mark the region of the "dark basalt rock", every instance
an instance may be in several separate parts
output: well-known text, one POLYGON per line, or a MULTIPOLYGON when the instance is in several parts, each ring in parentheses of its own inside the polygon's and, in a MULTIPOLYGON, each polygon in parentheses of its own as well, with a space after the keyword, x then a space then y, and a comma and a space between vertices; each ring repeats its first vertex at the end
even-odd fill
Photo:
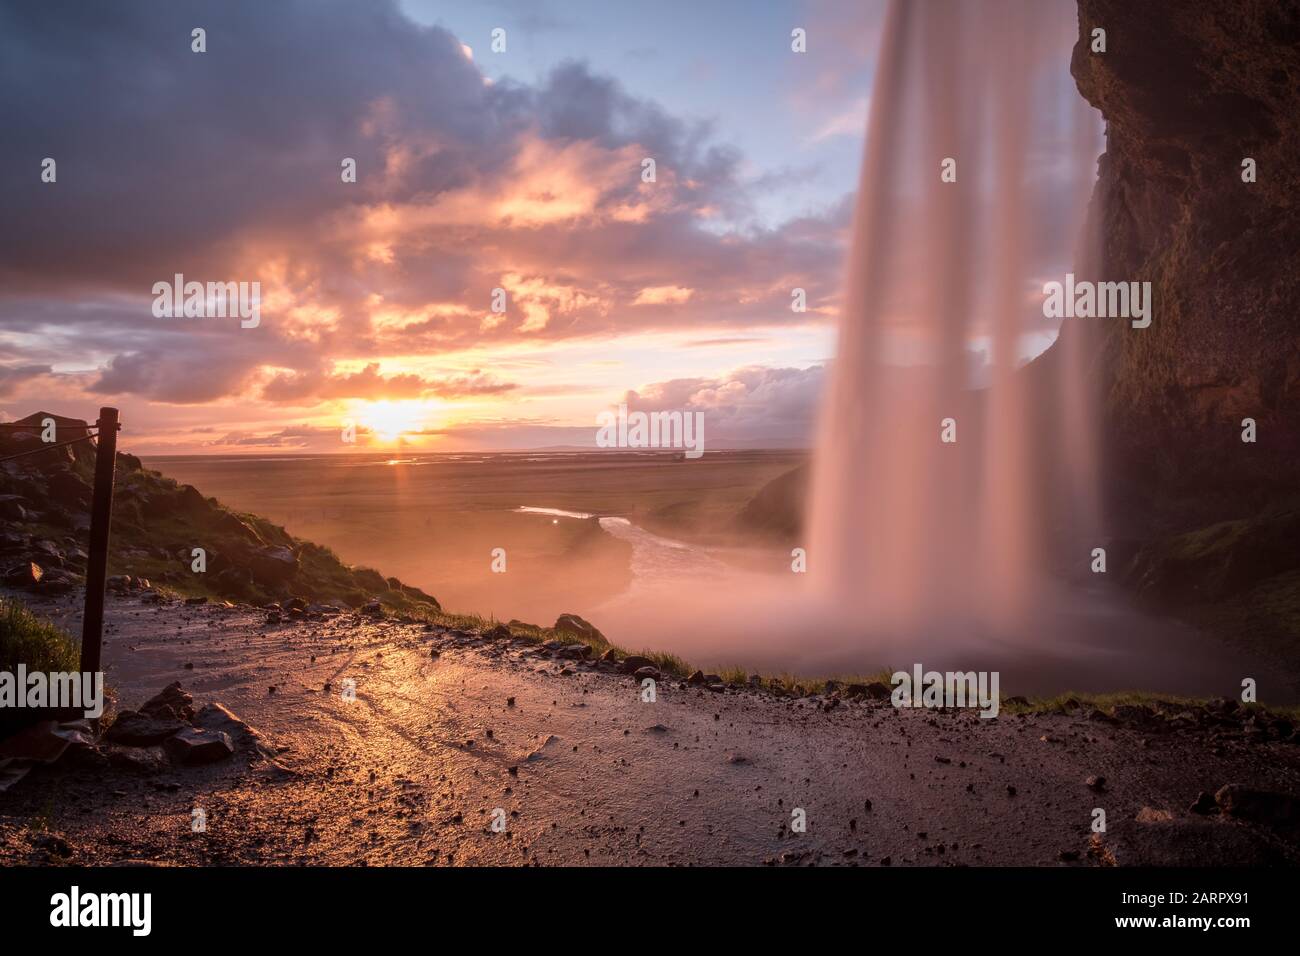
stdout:
POLYGON ((1268 0, 1149 0, 1079 0, 1080 38, 1071 65, 1080 93, 1102 112, 1109 129, 1092 214, 1100 217, 1107 279, 1153 282, 1154 310, 1152 326, 1137 331, 1122 323, 1104 323, 1105 416, 1115 496, 1128 525, 1162 520, 1194 527, 1241 516, 1300 485, 1300 329, 1295 320, 1300 290, 1300 170, 1294 160, 1300 153, 1300 7, 1268 0), (1092 53, 1088 44, 1094 26, 1107 30, 1107 52, 1092 53), (1241 442, 1242 418, 1257 420, 1258 443, 1241 442), (1242 160, 1257 162, 1257 182, 1242 182, 1242 160))
POLYGON ((108 742, 128 746, 146 747, 159 744, 176 733, 189 726, 183 721, 172 717, 152 717, 146 714, 128 710, 120 711, 114 722, 105 733, 104 737, 108 742))
POLYGON ((566 613, 558 617, 553 628, 557 632, 572 634, 588 640, 604 640, 603 634, 592 624, 576 614, 566 613))
POLYGON ((225 732, 193 728, 186 728, 164 741, 163 748, 175 762, 185 765, 198 765, 210 763, 233 755, 234 747, 229 736, 225 732))
POLYGON ((190 721, 194 718, 193 697, 183 690, 180 682, 173 682, 139 708, 140 713, 151 717, 190 721))

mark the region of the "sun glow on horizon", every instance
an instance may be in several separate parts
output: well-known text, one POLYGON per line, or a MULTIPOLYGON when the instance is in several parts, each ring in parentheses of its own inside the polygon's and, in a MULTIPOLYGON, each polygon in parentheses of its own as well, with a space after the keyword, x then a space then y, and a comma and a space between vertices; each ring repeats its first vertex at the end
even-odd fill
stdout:
POLYGON ((432 410, 424 401, 396 401, 382 400, 365 403, 357 409, 356 416, 360 423, 370 430, 376 439, 385 443, 394 443, 410 435, 424 431, 432 410))

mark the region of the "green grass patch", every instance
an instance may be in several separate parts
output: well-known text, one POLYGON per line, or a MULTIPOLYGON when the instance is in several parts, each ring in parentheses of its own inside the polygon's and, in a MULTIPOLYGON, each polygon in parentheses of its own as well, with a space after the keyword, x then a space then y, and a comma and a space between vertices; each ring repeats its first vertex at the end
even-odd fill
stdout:
POLYGON ((0 667, 11 672, 21 663, 30 671, 61 672, 74 672, 79 670, 80 652, 79 644, 51 623, 34 615, 20 600, 0 597, 0 667))

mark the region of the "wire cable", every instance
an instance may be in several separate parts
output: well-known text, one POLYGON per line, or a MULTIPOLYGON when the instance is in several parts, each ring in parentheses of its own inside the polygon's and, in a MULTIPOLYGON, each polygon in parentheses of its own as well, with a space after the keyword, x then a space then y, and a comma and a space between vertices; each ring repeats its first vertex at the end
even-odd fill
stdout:
POLYGON ((0 458, 0 464, 43 452, 71 445, 97 437, 97 432, 79 438, 57 443, 43 443, 40 447, 26 450, 18 453, 0 458))

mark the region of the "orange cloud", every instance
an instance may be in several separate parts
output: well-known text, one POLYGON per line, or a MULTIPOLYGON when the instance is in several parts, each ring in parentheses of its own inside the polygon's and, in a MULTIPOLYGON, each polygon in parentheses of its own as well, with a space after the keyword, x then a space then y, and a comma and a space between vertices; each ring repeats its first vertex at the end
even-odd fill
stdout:
POLYGON ((670 285, 641 288, 631 304, 636 305, 647 305, 680 304, 689 300, 694 293, 694 289, 670 285))

